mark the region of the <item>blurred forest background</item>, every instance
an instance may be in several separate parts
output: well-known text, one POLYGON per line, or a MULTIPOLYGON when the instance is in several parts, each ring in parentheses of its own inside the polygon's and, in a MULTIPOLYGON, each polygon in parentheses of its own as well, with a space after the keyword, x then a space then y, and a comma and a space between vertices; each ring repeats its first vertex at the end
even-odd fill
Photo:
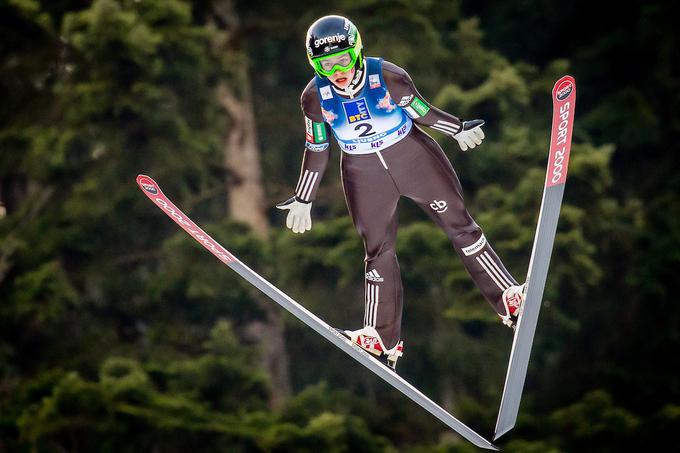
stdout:
MULTIPOLYGON (((464 119, 485 118, 487 141, 473 152, 461 153, 455 141, 434 133, 461 176, 469 208, 515 276, 525 276, 541 196, 551 117, 550 89, 565 72, 577 78, 578 96, 569 179, 518 426, 498 443, 507 452, 667 451, 680 427, 679 308, 672 298, 680 262, 679 146, 680 126, 677 2, 415 1, 276 2, 225 0, 0 0, 0 451, 473 452, 475 448, 258 293, 201 248, 146 199, 134 183, 137 173, 151 174, 182 209, 246 263, 333 325, 358 329, 363 310, 363 248, 346 212, 339 179, 337 146, 313 210, 314 228, 304 235, 292 235, 274 204, 290 196, 297 180, 305 136, 298 97, 312 74, 305 55, 304 34, 314 18, 331 13, 347 14, 360 29, 368 56, 381 56, 407 69, 424 96, 436 105, 464 119)), ((398 249, 405 287, 404 354, 398 372, 482 434, 492 435, 512 339, 471 282, 444 235, 409 200, 402 201, 398 249)))

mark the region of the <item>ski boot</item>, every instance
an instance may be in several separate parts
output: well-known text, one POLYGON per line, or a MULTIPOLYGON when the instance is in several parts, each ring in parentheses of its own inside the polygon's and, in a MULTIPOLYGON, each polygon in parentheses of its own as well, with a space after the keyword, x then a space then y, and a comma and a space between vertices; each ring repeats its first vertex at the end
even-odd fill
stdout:
POLYGON ((515 329, 521 308, 526 296, 526 283, 521 285, 511 286, 504 291, 502 295, 502 300, 505 310, 506 315, 498 314, 504 324, 513 329, 515 329))
POLYGON ((386 348, 380 336, 375 328, 370 326, 365 326, 364 328, 354 331, 335 329, 348 339, 376 357, 380 361, 393 370, 396 370, 396 362, 403 354, 403 341, 401 340, 391 349, 386 348))

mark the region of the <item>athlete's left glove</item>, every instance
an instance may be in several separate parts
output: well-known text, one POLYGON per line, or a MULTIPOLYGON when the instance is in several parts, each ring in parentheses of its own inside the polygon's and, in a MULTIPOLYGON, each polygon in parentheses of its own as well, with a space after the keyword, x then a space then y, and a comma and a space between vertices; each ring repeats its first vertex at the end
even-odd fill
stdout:
POLYGON ((462 151, 466 151, 468 148, 472 149, 481 144, 483 139, 485 137, 481 127, 485 124, 485 120, 479 120, 463 121, 462 130, 453 136, 457 140, 462 151))
POLYGON ((311 210, 312 202, 304 202, 296 197, 292 197, 287 200, 275 206, 280 210, 289 210, 286 221, 286 226, 291 229, 295 233, 303 233, 310 230, 312 226, 311 215, 311 210))

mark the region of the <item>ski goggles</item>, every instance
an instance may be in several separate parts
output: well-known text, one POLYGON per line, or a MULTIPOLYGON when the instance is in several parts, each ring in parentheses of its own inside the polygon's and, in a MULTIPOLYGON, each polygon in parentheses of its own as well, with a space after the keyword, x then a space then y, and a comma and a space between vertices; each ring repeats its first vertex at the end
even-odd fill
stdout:
POLYGON ((357 52, 354 47, 328 56, 311 59, 315 70, 319 74, 328 77, 338 71, 345 72, 353 68, 359 56, 360 52, 357 52))

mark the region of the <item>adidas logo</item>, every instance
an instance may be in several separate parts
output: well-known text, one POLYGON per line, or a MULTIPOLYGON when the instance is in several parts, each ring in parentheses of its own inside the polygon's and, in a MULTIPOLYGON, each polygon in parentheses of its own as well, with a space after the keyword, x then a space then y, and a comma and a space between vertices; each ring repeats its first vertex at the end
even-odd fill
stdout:
POLYGON ((367 280, 375 282, 382 282, 385 280, 378 273, 375 269, 373 269, 365 274, 367 280))

